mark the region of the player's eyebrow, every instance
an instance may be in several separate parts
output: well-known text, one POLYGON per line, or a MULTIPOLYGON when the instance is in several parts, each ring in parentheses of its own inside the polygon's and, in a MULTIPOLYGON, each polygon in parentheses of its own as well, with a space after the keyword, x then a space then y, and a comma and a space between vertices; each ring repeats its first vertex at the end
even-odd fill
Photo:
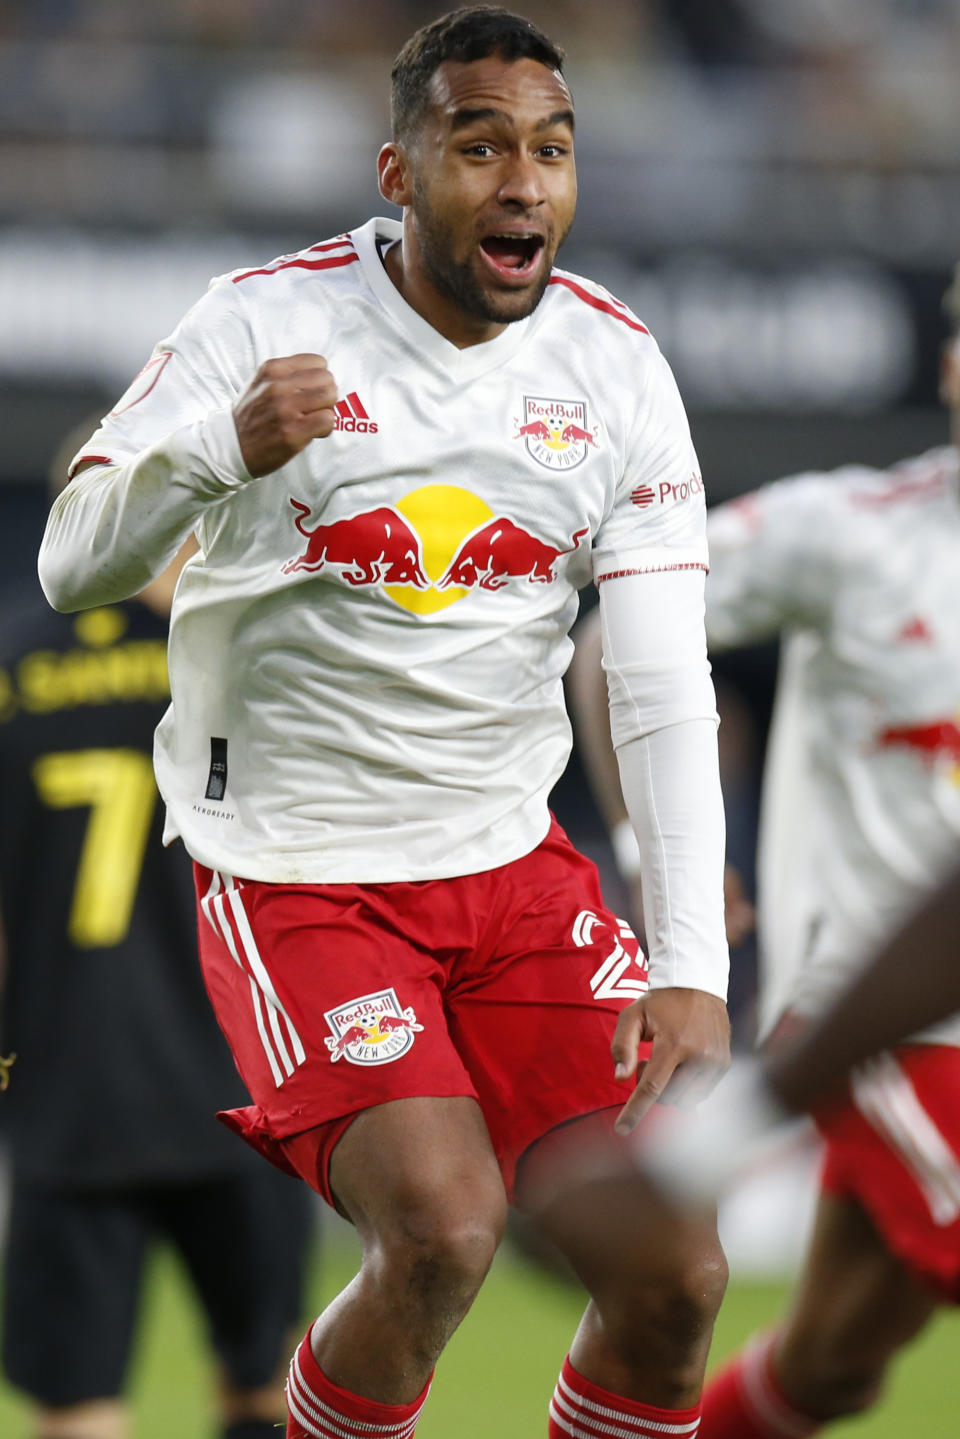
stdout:
POLYGON ((554 112, 534 126, 535 130, 540 131, 553 128, 560 125, 567 125, 572 132, 576 126, 572 109, 567 108, 554 112))
MULTIPOLYGON (((507 112, 494 107, 463 107, 456 110, 451 117, 451 132, 455 132, 474 124, 493 119, 502 120, 513 126, 513 117, 507 112)), ((573 131, 574 127, 574 115, 572 110, 568 108, 554 112, 536 123, 534 130, 539 132, 565 124, 573 131)))

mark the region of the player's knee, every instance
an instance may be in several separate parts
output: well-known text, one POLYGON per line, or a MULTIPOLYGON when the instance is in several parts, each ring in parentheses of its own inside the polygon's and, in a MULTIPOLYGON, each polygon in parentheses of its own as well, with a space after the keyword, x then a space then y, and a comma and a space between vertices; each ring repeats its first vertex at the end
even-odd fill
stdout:
POLYGON ((703 1246, 691 1255, 684 1255, 663 1275, 652 1305, 658 1330, 680 1352, 686 1351, 690 1343, 710 1333, 725 1292, 728 1276, 727 1262, 718 1240, 715 1244, 703 1246))
POLYGON ((656 1263, 644 1277, 641 1265, 632 1269, 618 1290, 598 1300, 607 1333, 613 1338, 625 1361, 653 1359, 664 1383, 675 1386, 678 1395, 699 1384, 705 1352, 726 1287, 728 1275, 726 1260, 719 1242, 698 1245, 693 1252, 682 1252, 668 1264, 656 1263))
POLYGON ((507 1207, 501 1184, 448 1183, 440 1188, 407 1190, 392 1207, 389 1222, 378 1235, 377 1254, 387 1282, 412 1286, 425 1297, 432 1292, 450 1294, 461 1293, 472 1298, 487 1273, 505 1229, 507 1207))

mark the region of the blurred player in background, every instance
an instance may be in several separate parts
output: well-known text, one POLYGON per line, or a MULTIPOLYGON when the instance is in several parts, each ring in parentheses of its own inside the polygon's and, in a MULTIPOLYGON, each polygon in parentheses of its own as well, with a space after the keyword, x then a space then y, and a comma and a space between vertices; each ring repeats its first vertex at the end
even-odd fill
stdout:
POLYGON ((412 36, 393 67, 394 138, 379 154, 380 193, 404 212, 215 283, 81 453, 45 536, 40 569, 49 598, 65 610, 103 603, 137 589, 195 529, 201 548, 180 579, 171 628, 172 707, 158 732, 157 767, 170 818, 197 862, 201 955, 210 992, 256 1103, 232 1122, 273 1160, 298 1172, 357 1225, 364 1251, 361 1272, 313 1325, 290 1366, 288 1436, 413 1435, 435 1362, 483 1280, 503 1230, 508 1196, 531 1208, 592 1295, 550 1406, 550 1436, 594 1434, 596 1419, 632 1436, 695 1435, 704 1362, 726 1275, 713 1218, 681 1225, 660 1214, 638 1224, 644 1186, 620 1137, 660 1098, 689 1098, 710 1088, 729 1060, 722 897, 723 820, 717 768, 716 716, 703 630, 704 502, 688 425, 671 375, 644 325, 599 286, 552 267, 574 215, 573 111, 558 49, 525 19, 483 6, 446 16, 412 36), (551 819, 546 800, 570 753, 562 685, 578 588, 596 577, 623 683, 614 712, 631 818, 651 839, 645 873, 650 973, 629 929, 603 906, 596 874, 551 819), (666 482, 674 495, 653 513, 633 501, 637 489, 666 482))
POLYGON ((775 1098, 791 1111, 811 1110, 830 1098, 849 1069, 921 1029, 951 1017, 960 1007, 960 873, 957 869, 931 895, 848 986, 826 1013, 798 1032, 792 1039, 773 1048, 765 1066, 765 1076, 775 1098))
POLYGON ((121 1439, 129 1433, 124 1391, 148 1247, 161 1236, 178 1250, 202 1305, 218 1367, 219 1432, 227 1439, 269 1439, 284 1412, 282 1381, 290 1337, 301 1315, 301 1281, 312 1224, 307 1192, 236 1145, 211 1118, 216 1107, 241 1101, 244 1092, 204 991, 197 961, 192 869, 181 847, 161 844, 162 813, 152 768, 153 731, 169 700, 166 652, 169 607, 180 568, 196 543, 188 541, 170 566, 135 598, 67 619, 52 612, 39 593, 4 617, 0 674, 0 900, 6 949, 2 1005, 3 1055, 16 1054, 0 1109, 12 1170, 11 1212, 5 1260, 3 1362, 8 1380, 33 1398, 35 1439, 121 1439))
MULTIPOLYGON (((784 649, 766 777, 760 864, 760 930, 765 979, 761 1003, 762 1036, 785 1037, 823 1009, 954 863, 960 843, 960 344, 960 285, 955 281, 946 302, 953 326, 942 360, 941 397, 952 413, 953 444, 880 473, 857 467, 782 481, 718 508, 708 520, 712 570, 707 585, 707 629, 712 648, 749 644, 781 633, 784 649)), ((812 1434, 836 1417, 861 1411, 876 1402, 889 1361, 942 1303, 960 1296, 960 1020, 953 1017, 855 1070, 844 1104, 831 1103, 817 1115, 827 1147, 815 1232, 791 1312, 776 1332, 751 1345, 706 1387, 703 1439, 771 1439, 812 1434)), ((601 684, 599 664, 584 650, 576 684, 601 684)), ((592 766, 599 783, 609 771, 592 766)))

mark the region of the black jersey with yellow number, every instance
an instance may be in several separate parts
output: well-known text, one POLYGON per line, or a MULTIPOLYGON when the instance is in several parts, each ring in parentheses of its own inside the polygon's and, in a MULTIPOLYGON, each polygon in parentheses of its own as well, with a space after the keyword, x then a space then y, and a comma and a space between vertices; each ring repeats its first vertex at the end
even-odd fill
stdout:
POLYGON ((182 845, 161 845, 162 810, 152 770, 153 731, 169 700, 165 622, 137 601, 69 616, 58 615, 39 600, 34 608, 5 616, 0 666, 0 903, 7 949, 1 1052, 18 1054, 0 1101, 0 1118, 19 1176, 48 1184, 95 1186, 170 1180, 235 1171, 260 1162, 214 1120, 214 1110, 248 1102, 203 989, 197 956, 191 867, 182 845))

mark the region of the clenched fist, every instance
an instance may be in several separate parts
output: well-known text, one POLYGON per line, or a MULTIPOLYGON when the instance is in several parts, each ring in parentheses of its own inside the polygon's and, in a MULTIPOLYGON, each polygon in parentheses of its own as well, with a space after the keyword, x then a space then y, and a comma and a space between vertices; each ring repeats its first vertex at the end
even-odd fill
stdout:
POLYGON ((337 386, 324 358, 314 353, 269 359, 259 369, 234 406, 233 415, 244 463, 251 476, 259 477, 273 472, 302 451, 311 440, 328 436, 333 430, 336 416, 333 407, 338 398, 337 386))

